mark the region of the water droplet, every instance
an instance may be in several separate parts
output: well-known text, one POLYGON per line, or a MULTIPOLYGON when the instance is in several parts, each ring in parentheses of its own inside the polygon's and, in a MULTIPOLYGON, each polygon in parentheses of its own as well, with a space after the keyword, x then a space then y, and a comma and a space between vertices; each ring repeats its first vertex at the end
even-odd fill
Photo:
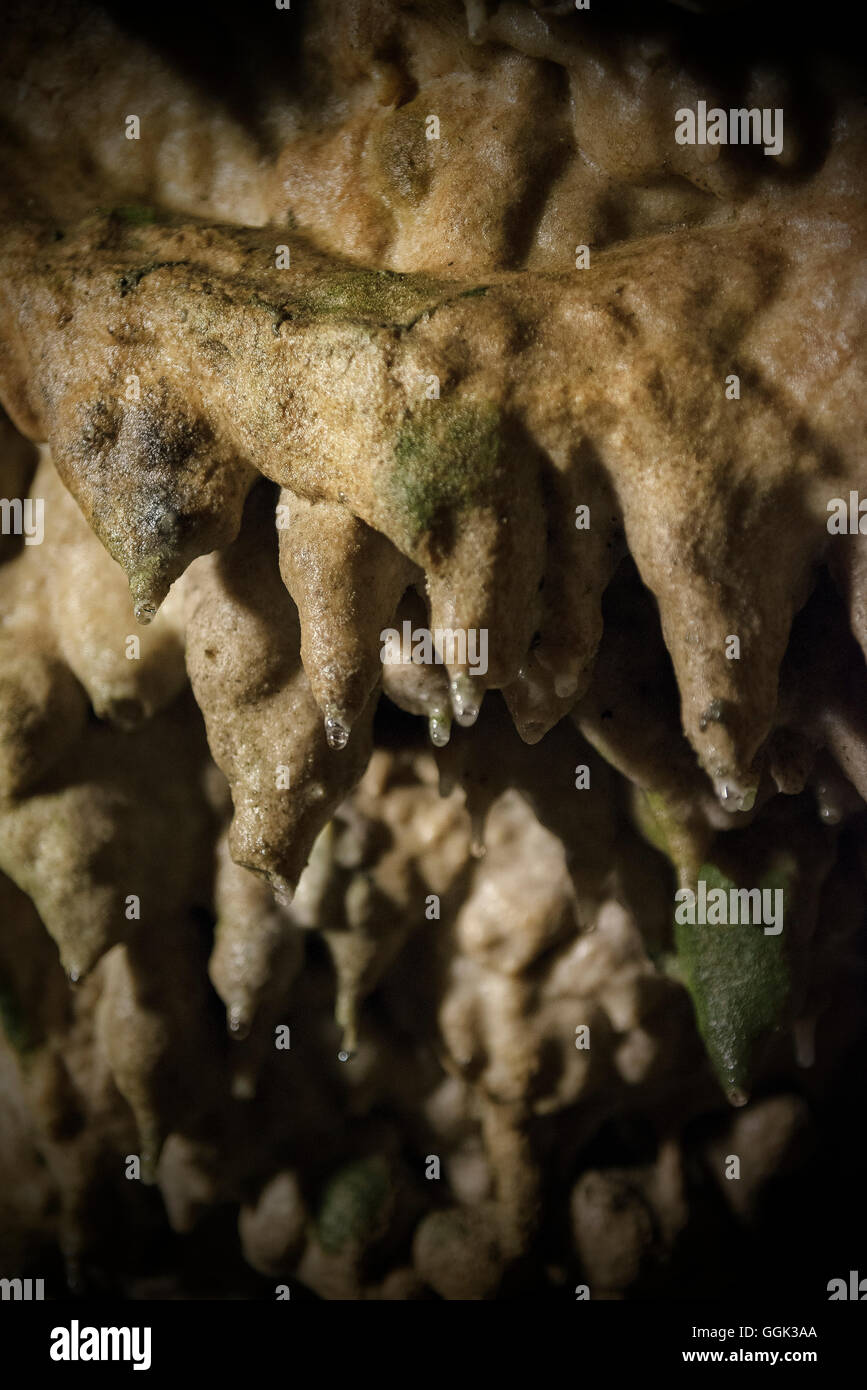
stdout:
POLYGON ((244 1040, 250 1035, 250 1021, 245 1015, 240 1005, 236 1004, 231 1006, 227 1018, 227 1024, 230 1035, 239 1040, 244 1040))
POLYGON ((166 538, 174 538, 181 528, 181 515, 174 507, 165 507, 159 515, 156 521, 156 530, 159 535, 166 538))
POLYGON ((344 1063, 353 1059, 356 1054, 347 1050, 341 1049, 338 1053, 338 1058, 340 1062, 344 1063))
POLYGON ((451 720, 449 714, 438 711, 429 717, 429 734, 431 742, 435 747, 445 747, 449 741, 451 729, 451 720))
POLYGON ((825 782, 818 782, 814 789, 818 807, 819 817, 824 823, 833 825, 840 823, 843 817, 843 812, 839 797, 832 786, 825 782))
POLYGON ((727 811, 732 813, 745 812, 752 810, 756 800, 757 788, 753 787, 744 788, 722 777, 714 779, 714 788, 720 805, 727 811))
POLYGON ((156 615, 157 607, 153 602, 146 600, 141 600, 134 605, 134 614, 136 619, 140 624, 145 625, 149 624, 156 615))
POLYGON ((748 1103, 749 1097, 748 1093, 741 1088, 733 1087, 728 1091, 727 1098, 732 1107, 740 1108, 744 1106, 748 1103))
POLYGON ((476 685, 472 678, 466 675, 459 675, 452 680, 450 687, 451 700, 455 718, 461 727, 473 727, 479 715, 481 698, 477 691, 476 685))
POLYGON ((327 741, 331 749, 338 751, 346 747, 349 737, 350 730, 346 725, 334 716, 327 716, 324 721, 327 741))
POLYGON ((75 985, 79 983, 81 977, 80 972, 77 968, 72 967, 68 970, 67 974, 69 982, 73 985, 75 985))

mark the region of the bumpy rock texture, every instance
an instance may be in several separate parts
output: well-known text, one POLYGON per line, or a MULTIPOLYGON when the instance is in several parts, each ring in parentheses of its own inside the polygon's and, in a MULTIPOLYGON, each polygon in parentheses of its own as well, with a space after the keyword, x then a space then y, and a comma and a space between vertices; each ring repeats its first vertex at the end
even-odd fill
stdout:
POLYGON ((864 488, 866 119, 855 73, 813 38, 807 66, 792 34, 769 50, 737 5, 707 17, 666 5, 578 14, 567 4, 350 0, 245 16, 215 11, 205 32, 111 6, 6 7, 0 80, 4 140, 0 253, 0 495, 44 506, 44 538, 30 545, 7 508, 0 548, 0 995, 7 1045, 1 1054, 0 1273, 43 1273, 59 1253, 55 1289, 111 1286, 133 1297, 271 1294, 275 1284, 333 1299, 479 1299, 589 1287, 591 1298, 712 1286, 713 1275, 689 1253, 696 1233, 754 1229, 767 1185, 821 1140, 822 1108, 866 1026, 858 989, 867 889, 867 605, 861 536, 829 533, 828 502, 864 488), (784 152, 675 142, 675 111, 698 104, 782 109, 784 152), (707 886, 783 889, 785 928, 673 926, 674 892, 707 886), (401 626, 486 632, 488 663, 382 664, 381 632, 401 626), (724 1177, 729 1154, 741 1157, 741 1183, 724 1177))

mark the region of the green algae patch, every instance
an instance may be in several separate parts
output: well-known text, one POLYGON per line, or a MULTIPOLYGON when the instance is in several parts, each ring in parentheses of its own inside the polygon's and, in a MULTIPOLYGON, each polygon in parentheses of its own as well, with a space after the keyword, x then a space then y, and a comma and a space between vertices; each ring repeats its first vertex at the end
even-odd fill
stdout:
MULTIPOLYGON (((718 1079, 731 1100, 742 1103, 748 1091, 754 1050, 759 1039, 778 1025, 789 997, 790 971, 783 942, 786 930, 777 935, 766 935, 763 926, 746 923, 719 925, 674 923, 679 967, 693 1002, 699 1031, 718 1079)), ((763 890, 783 891, 783 924, 791 897, 792 874, 778 868, 763 875, 758 886, 763 890)), ((704 880, 707 894, 721 888, 728 896, 738 885, 714 865, 705 863, 698 873, 698 889, 704 880)))
POLYGON ((633 797, 633 809, 638 827, 643 836, 651 845, 668 858, 677 871, 681 868, 681 856, 677 854, 673 847, 678 841, 678 825, 667 800, 662 794, 639 788, 638 794, 633 797))
POLYGON ((121 299, 137 289, 142 280, 156 271, 166 268, 173 268, 188 265, 189 261, 183 260, 175 261, 155 261, 128 271, 117 279, 117 286, 121 299))
POLYGON ((408 328, 427 311, 433 309, 452 287, 446 282, 418 274, 402 274, 388 270, 349 270, 333 272, 289 302, 296 313, 314 316, 334 316, 408 328))
POLYGON ((157 214, 156 209, 150 206, 135 204, 128 204, 111 209, 111 217, 126 223, 136 225, 147 225, 157 222, 157 214))
POLYGON ((97 206, 92 209, 89 218, 108 219, 112 222, 132 226, 144 226, 151 225, 166 219, 160 215, 155 207, 147 205, 131 203, 115 206, 97 206))
MULTIPOLYGON (((632 794, 631 803, 635 823, 644 839, 667 858, 681 883, 694 879, 712 838, 711 832, 695 817, 684 818, 683 813, 666 793, 637 787, 632 794)), ((607 746, 602 738, 595 737, 593 741, 599 752, 621 772, 628 776, 625 766, 607 746)))
POLYGON ((349 1163, 336 1172, 328 1182, 323 1192, 316 1221, 318 1241, 326 1252, 336 1254, 349 1246, 361 1249, 382 1232, 387 1218, 387 1204, 390 1192, 390 1172, 386 1161, 382 1157, 374 1156, 349 1163))
POLYGON ((395 444, 392 483, 394 501, 414 542, 421 534, 439 531, 446 520, 462 510, 494 504, 501 493, 504 467, 501 411, 491 403, 450 403, 442 401, 430 403, 405 420, 395 444))

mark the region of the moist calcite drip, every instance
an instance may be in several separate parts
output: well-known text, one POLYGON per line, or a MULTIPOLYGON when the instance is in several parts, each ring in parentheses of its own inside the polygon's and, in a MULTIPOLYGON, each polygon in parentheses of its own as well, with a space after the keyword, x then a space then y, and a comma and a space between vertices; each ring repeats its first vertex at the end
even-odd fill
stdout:
POLYGON ((0 209, 0 899, 0 1093, 8 1123, 0 1174, 21 1177, 21 1207, 0 1200, 0 1238, 24 1265, 56 1250, 72 1290, 102 1279, 126 1297, 271 1296, 277 1282, 332 1300, 478 1300, 585 1285, 594 1299, 677 1286, 679 1245, 713 1199, 734 1231, 760 1219, 763 1187, 787 1166, 866 1023, 854 976, 867 904, 864 547, 857 504, 865 479, 865 124, 854 75, 820 43, 808 75, 784 43, 772 60, 744 20, 660 4, 623 22, 561 4, 315 1, 303 9, 231 17, 194 63, 186 31, 84 2, 44 14, 10 6, 0 68, 3 192, 0 209), (782 111, 781 150, 678 142, 676 112, 701 103, 782 111), (680 899, 754 891, 780 906, 781 931, 755 921, 702 926, 674 914, 680 899), (736 1192, 718 1176, 735 1144, 748 1181, 736 1192), (175 1270, 171 1242, 183 1234, 194 1254, 175 1270), (194 1253, 204 1230, 226 1261, 194 1253), (742 32, 736 79, 724 60, 742 32), (835 498, 854 528, 831 527, 835 498))

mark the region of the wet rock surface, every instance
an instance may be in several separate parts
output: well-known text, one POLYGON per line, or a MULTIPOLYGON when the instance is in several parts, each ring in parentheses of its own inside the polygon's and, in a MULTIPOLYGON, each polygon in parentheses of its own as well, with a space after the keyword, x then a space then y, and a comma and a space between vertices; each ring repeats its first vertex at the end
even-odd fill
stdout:
POLYGON ((736 1250, 762 1227, 762 1197, 831 1143, 866 1019, 858 988, 864 947, 867 645, 857 495, 864 482, 865 119, 851 70, 819 43, 808 78, 791 56, 743 52, 736 103, 786 111, 784 152, 676 143, 674 112, 702 100, 729 107, 725 25, 663 5, 619 25, 545 5, 352 3, 234 22, 239 55, 229 83, 216 37, 194 73, 183 26, 152 33, 112 8, 8 9, 0 92, 6 146, 0 228, 0 493, 8 501, 0 545, 0 1173, 0 1252, 17 1270, 54 1254, 74 1290, 104 1281, 126 1296, 273 1296, 274 1281, 328 1299, 493 1299, 515 1293, 682 1296, 696 1232, 715 1229, 736 1250), (676 917, 679 894, 779 900, 782 924, 676 917), (854 535, 828 526, 832 501, 856 495, 854 535), (485 633, 484 666, 472 645, 436 649, 436 633, 485 633), (225 1212, 235 1213, 216 1262, 206 1253, 225 1212), (383 633, 395 631, 402 659, 383 661, 383 633), (410 659, 418 631, 435 635, 423 661, 410 659))

